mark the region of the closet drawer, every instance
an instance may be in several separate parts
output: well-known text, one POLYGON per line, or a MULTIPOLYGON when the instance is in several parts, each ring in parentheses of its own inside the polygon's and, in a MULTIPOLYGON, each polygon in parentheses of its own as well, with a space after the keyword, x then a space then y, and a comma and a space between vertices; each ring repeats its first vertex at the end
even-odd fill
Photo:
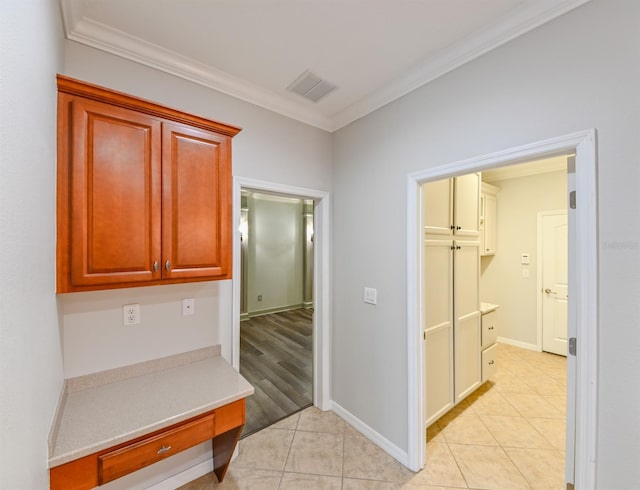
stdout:
POLYGON ((494 375, 497 369, 497 344, 495 344, 490 347, 482 351, 482 382, 487 381, 490 377, 494 375))
POLYGON ((482 315, 481 324, 482 322, 482 335, 481 342, 482 348, 488 347, 496 342, 497 336, 497 310, 492 311, 482 315))
POLYGON ((179 426, 168 430, 124 447, 102 455, 98 456, 98 473, 99 485, 106 483, 171 456, 214 437, 214 414, 210 414, 179 426))

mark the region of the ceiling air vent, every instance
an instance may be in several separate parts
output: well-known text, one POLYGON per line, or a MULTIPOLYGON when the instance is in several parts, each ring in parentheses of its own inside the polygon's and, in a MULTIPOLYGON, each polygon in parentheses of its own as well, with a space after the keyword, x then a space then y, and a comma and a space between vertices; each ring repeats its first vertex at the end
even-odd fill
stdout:
POLYGON ((313 102, 317 102, 337 88, 337 86, 322 79, 307 69, 292 83, 286 89, 297 94, 313 102))

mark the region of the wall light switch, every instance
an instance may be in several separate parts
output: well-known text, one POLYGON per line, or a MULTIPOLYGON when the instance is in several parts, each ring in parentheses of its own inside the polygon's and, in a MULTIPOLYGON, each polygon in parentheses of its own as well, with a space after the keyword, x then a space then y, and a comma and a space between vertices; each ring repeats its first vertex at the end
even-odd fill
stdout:
POLYGON ((378 289, 365 287, 364 290, 364 302, 368 304, 376 305, 377 303, 377 290, 378 289))
POLYGON ((182 304, 182 314, 183 316, 187 316, 194 315, 195 313, 195 303, 194 298, 186 298, 188 299, 183 299, 182 304))
POLYGON ((525 278, 529 278, 529 270, 527 269, 522 269, 522 277, 525 278))
POLYGON ((521 264, 526 265, 528 265, 530 262, 530 257, 528 253, 523 253, 525 254, 521 254, 521 264))

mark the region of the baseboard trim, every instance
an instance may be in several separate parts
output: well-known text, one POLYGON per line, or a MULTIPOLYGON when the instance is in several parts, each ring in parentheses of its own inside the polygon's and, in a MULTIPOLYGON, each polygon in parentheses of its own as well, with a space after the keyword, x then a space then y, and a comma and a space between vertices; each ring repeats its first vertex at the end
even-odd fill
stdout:
POLYGON ((172 476, 152 486, 148 487, 148 490, 173 490, 213 471, 213 462, 210 458, 182 472, 172 476))
POLYGON ((348 423, 364 436, 406 467, 409 468, 408 459, 408 453, 400 448, 362 421, 357 417, 334 401, 331 401, 331 410, 348 423))
POLYGON ((514 346, 522 348, 533 351, 540 352, 540 350, 536 344, 532 344, 516 340, 501 337, 497 337, 497 342, 500 343, 514 346))
POLYGON ((298 304, 277 307, 249 312, 246 314, 251 318, 261 316, 269 314, 278 313, 293 310, 300 309, 304 307, 303 302, 298 304))

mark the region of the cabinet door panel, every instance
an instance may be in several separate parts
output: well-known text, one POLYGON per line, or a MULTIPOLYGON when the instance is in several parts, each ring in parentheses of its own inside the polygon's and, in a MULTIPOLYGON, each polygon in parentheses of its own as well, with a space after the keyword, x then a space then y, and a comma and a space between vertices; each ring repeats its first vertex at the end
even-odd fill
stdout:
POLYGON ((160 210, 161 196, 160 145, 161 137, 159 121, 151 116, 93 101, 78 98, 72 104, 71 199, 71 279, 73 285, 87 285, 145 281, 160 277, 159 272, 154 272, 153 263, 160 258, 160 210))
POLYGON ((452 179, 445 179, 422 184, 422 206, 424 232, 427 234, 448 235, 452 234, 451 228, 453 217, 453 211, 452 207, 453 203, 453 183, 452 179))
POLYGON ((482 251, 484 255, 492 255, 496 253, 496 236, 497 214, 497 200, 495 196, 486 194, 485 197, 485 211, 484 246, 482 251))
POLYGON ((454 404, 453 379, 453 261, 452 240, 425 240, 423 256, 423 283, 424 299, 423 303, 424 331, 425 407, 426 407, 425 420, 427 426, 447 411, 454 404))
POLYGON ((168 260, 170 265, 163 268, 163 278, 195 277, 230 278, 231 274, 230 268, 231 240, 230 138, 212 132, 174 123, 163 123, 163 205, 162 209, 163 235, 163 266, 168 260))
POLYGON ((460 318, 456 322, 454 334, 455 348, 455 399, 456 403, 463 399, 481 384, 481 362, 480 339, 480 313, 479 312, 460 318))
POLYGON ((454 331, 455 353, 455 390, 456 402, 460 401, 478 386, 481 381, 481 366, 480 361, 481 339, 481 329, 479 303, 479 241, 470 242, 455 240, 454 267, 454 306, 455 326, 454 331))
POLYGON ((454 178, 454 217, 453 222, 456 227, 455 234, 459 236, 469 236, 475 237, 479 236, 479 218, 480 214, 479 210, 480 194, 480 174, 475 173, 454 178))

